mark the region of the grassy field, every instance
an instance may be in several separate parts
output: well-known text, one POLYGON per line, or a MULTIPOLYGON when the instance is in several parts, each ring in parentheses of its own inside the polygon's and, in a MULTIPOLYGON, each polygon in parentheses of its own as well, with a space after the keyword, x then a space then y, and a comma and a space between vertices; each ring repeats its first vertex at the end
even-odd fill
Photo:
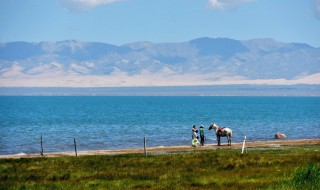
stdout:
POLYGON ((314 146, 293 147, 265 149, 249 149, 246 155, 241 155, 239 149, 234 149, 204 150, 198 149, 193 152, 162 154, 145 157, 141 154, 133 154, 113 156, 94 156, 42 158, 0 159, 0 189, 167 189, 263 189, 319 189, 320 185, 320 145, 312 145, 314 146))

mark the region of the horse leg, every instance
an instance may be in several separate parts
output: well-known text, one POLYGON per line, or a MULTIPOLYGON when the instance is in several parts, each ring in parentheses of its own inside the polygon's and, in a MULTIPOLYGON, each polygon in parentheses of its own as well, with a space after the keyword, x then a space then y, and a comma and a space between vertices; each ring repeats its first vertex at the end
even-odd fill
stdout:
POLYGON ((219 147, 220 145, 220 136, 217 136, 218 144, 219 147))

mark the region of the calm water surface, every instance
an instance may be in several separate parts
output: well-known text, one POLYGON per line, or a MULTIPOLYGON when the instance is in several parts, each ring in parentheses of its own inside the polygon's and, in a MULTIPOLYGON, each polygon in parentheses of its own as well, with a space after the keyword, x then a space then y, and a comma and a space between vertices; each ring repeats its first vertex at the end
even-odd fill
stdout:
MULTIPOLYGON (((73 151, 73 139, 76 138, 78 150, 88 150, 134 148, 143 147, 143 137, 147 138, 148 146, 191 145, 191 128, 194 123, 198 127, 203 124, 207 130, 211 122, 215 122, 219 125, 229 127, 233 130, 233 142, 241 142, 245 134, 249 140, 271 140, 276 132, 281 132, 287 135, 289 139, 320 138, 320 97, 194 97, 182 97, 128 96, 120 97, 100 96, 1 96, 0 101, 0 154, 35 153, 40 153, 40 134, 43 134, 44 152, 73 151)), ((211 139, 206 143, 216 143, 213 131, 206 130, 206 136, 211 139)), ((227 142, 224 138, 222 142, 227 142)))

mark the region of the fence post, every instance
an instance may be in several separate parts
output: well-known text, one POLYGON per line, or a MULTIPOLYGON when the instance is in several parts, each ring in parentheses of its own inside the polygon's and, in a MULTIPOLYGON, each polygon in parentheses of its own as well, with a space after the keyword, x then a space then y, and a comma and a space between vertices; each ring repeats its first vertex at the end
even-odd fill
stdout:
POLYGON ((40 153, 42 157, 43 155, 43 141, 42 134, 41 132, 41 137, 40 141, 41 145, 41 152, 40 153))
POLYGON ((76 141, 74 137, 74 141, 75 153, 75 154, 77 158, 77 150, 76 141))
POLYGON ((146 158, 147 156, 146 143, 146 137, 144 137, 144 154, 146 158))
POLYGON ((246 140, 246 136, 245 135, 243 143, 241 155, 242 154, 244 153, 245 144, 246 140))

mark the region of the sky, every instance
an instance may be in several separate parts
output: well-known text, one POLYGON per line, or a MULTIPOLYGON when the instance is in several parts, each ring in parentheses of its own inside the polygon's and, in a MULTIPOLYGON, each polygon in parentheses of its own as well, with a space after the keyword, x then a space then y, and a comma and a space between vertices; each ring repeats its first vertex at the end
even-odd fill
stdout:
POLYGON ((103 42, 118 45, 143 41, 148 41, 156 43, 165 42, 182 42, 201 37, 224 37, 239 40, 245 40, 263 38, 271 38, 283 42, 291 42, 306 43, 314 47, 320 47, 320 0, 0 0, 0 42, 25 41, 30 42, 76 40, 88 42, 103 42))

